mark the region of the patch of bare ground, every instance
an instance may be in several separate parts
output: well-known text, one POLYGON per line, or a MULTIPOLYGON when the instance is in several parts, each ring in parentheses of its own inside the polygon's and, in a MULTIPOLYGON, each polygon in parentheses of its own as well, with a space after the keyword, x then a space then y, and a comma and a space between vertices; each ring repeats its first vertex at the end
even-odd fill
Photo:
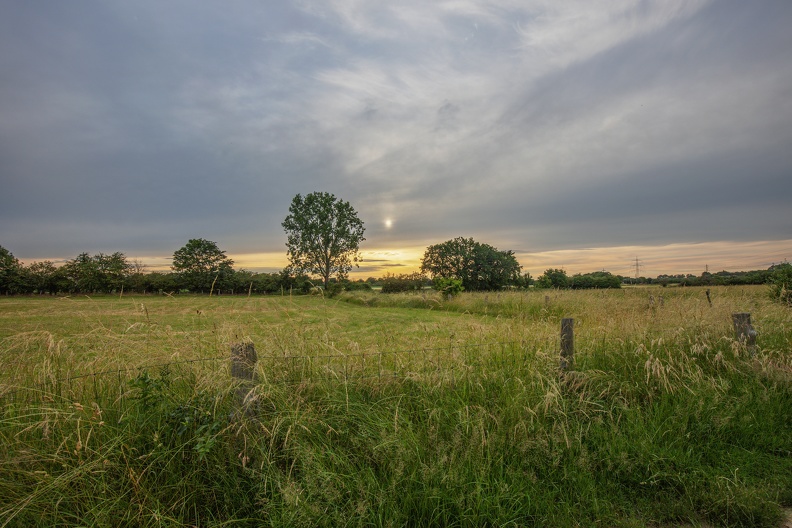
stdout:
POLYGON ((792 509, 786 509, 785 512, 786 518, 782 526, 782 528, 792 528, 792 509))

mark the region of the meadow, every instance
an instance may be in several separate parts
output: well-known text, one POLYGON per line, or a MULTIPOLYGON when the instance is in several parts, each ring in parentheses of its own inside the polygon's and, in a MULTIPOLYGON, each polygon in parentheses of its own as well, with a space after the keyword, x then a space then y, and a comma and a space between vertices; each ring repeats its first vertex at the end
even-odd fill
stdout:
POLYGON ((465 293, 447 300, 430 291, 407 294, 348 292, 331 299, 318 296, 188 296, 0 297, 0 526, 613 526, 636 527, 705 526, 782 526, 792 507, 792 309, 770 301, 766 287, 711 287, 709 303, 701 288, 627 288, 622 290, 465 293), (257 351, 256 380, 248 385, 230 377, 230 350, 235 343, 252 343, 257 351), (572 370, 559 371, 559 325, 563 317, 575 318, 575 358, 572 370), (754 349, 735 339, 731 315, 749 311, 758 336, 754 349))

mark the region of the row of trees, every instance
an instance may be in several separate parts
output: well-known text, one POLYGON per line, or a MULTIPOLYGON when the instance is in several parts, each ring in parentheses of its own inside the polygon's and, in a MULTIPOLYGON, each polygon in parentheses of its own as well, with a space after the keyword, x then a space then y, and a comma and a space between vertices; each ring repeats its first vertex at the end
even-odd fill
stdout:
POLYGON ((576 274, 571 277, 568 276, 565 270, 552 268, 545 271, 545 273, 536 280, 535 286, 543 288, 572 289, 604 289, 621 288, 623 281, 623 277, 618 276, 606 271, 601 271, 585 274, 576 274))
POLYGON ((723 271, 713 273, 705 272, 698 276, 690 274, 682 275, 659 275, 654 279, 644 279, 644 282, 659 284, 663 286, 675 285, 686 286, 704 286, 727 285, 756 285, 768 283, 778 265, 774 265, 765 270, 741 271, 737 272, 723 271))
POLYGON ((213 242, 202 239, 194 239, 175 252, 171 272, 146 271, 144 266, 136 261, 130 261, 121 253, 91 255, 85 252, 59 266, 49 261, 36 262, 26 266, 22 264, 6 249, 0 246, 0 294, 86 294, 132 292, 142 293, 177 292, 253 293, 308 292, 313 285, 307 275, 292 272, 288 269, 277 273, 256 273, 245 270, 233 270, 233 262, 213 242))
MULTIPOLYGON (((312 286, 309 275, 318 276, 326 292, 334 293, 345 287, 349 289, 367 286, 348 282, 347 278, 349 270, 361 260, 359 250, 365 229, 355 210, 350 204, 329 193, 316 192, 304 196, 296 195, 282 224, 287 237, 287 255, 290 265, 280 273, 268 274, 233 269, 233 261, 213 242, 203 239, 192 239, 173 254, 172 272, 168 273, 144 273, 144 267, 136 262, 129 262, 122 253, 90 255, 83 253, 59 267, 47 261, 24 266, 5 248, 0 247, 0 293, 106 293, 122 291, 151 292, 187 292, 270 293, 287 290, 308 291, 312 286)), ((620 288, 628 279, 605 271, 569 276, 561 269, 549 269, 535 281, 522 268, 511 251, 502 251, 469 238, 459 237, 427 248, 421 261, 420 273, 386 277, 382 281, 383 292, 409 291, 430 284, 447 295, 463 291, 481 291, 528 287, 585 289, 594 288, 620 288)), ((759 272, 703 274, 700 278, 689 276, 662 276, 657 279, 664 286, 679 279, 679 284, 739 284, 768 282, 773 272, 772 268, 767 273, 759 272)))
MULTIPOLYGON (((59 267, 47 260, 24 266, 6 249, 0 246, 0 294, 84 294, 129 292, 146 293, 200 292, 269 294, 286 292, 306 293, 323 279, 311 280, 309 275, 287 268, 276 273, 260 273, 233 269, 233 262, 214 242, 195 238, 174 253, 174 263, 170 272, 148 271, 137 260, 130 261, 121 253, 90 255, 84 252, 59 267)), ((456 239, 427 248, 422 271, 408 274, 391 275, 352 282, 336 275, 328 278, 326 289, 331 293, 346 290, 381 288, 382 293, 413 291, 431 287, 444 291, 477 291, 507 287, 516 288, 596 289, 616 288, 636 280, 602 271, 568 276, 565 270, 552 268, 534 280, 528 273, 521 274, 511 252, 500 252, 490 246, 479 244, 471 239, 456 239), (464 264, 468 268, 456 271, 451 266, 464 264), (470 270, 479 270, 475 276, 470 270)), ((661 275, 653 279, 639 279, 639 283, 650 284, 689 286, 760 284, 774 284, 777 296, 789 300, 792 265, 785 263, 758 271, 705 273, 700 276, 686 275, 661 275)))

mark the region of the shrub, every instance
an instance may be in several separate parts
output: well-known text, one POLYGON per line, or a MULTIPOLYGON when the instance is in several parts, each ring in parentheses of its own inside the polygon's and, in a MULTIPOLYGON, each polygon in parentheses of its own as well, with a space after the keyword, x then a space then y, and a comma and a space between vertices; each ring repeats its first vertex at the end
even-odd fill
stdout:
POLYGON ((462 292, 465 289, 463 285, 462 280, 453 278, 443 278, 441 277, 434 280, 434 289, 438 291, 442 294, 443 298, 447 299, 462 292))
POLYGON ((540 288, 551 288, 564 289, 569 287, 569 279, 564 269, 555 269, 551 268, 546 270, 543 275, 536 280, 536 286, 540 288))
POLYGON ((770 291, 771 296, 774 300, 792 307, 792 264, 788 263, 784 263, 771 267, 772 272, 769 279, 770 291))
POLYGON ((427 280, 424 274, 415 272, 410 274, 401 274, 397 276, 388 274, 381 280, 382 288, 382 293, 397 293, 409 291, 417 291, 422 289, 427 280))
POLYGON ((605 271, 599 271, 586 274, 577 274, 573 276, 569 282, 569 286, 573 289, 596 289, 621 288, 621 281, 617 276, 605 271))
POLYGON ((373 289, 369 283, 360 281, 355 282, 347 281, 343 282, 345 292, 346 291, 370 291, 373 289))
POLYGON ((331 298, 336 296, 341 293, 345 289, 343 284, 338 282, 330 282, 326 288, 325 287, 324 293, 326 296, 331 298))

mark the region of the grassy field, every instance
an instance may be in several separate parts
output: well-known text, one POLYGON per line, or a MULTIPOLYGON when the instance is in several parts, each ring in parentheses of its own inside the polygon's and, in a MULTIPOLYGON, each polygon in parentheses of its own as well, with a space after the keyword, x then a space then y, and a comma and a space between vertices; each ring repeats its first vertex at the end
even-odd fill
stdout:
POLYGON ((792 310, 769 301, 765 287, 710 288, 711 306, 701 288, 636 288, 619 291, 536 291, 461 295, 446 302, 433 292, 396 295, 355 292, 330 300, 319 297, 148 297, 0 298, 0 526, 780 526, 792 501, 792 310), (247 387, 230 379, 230 348, 238 342, 252 342, 258 353, 257 382, 247 387), (575 370, 559 373, 559 325, 562 317, 575 317, 575 370), (734 340, 731 316, 733 312, 749 312, 759 334, 755 351, 734 340))

